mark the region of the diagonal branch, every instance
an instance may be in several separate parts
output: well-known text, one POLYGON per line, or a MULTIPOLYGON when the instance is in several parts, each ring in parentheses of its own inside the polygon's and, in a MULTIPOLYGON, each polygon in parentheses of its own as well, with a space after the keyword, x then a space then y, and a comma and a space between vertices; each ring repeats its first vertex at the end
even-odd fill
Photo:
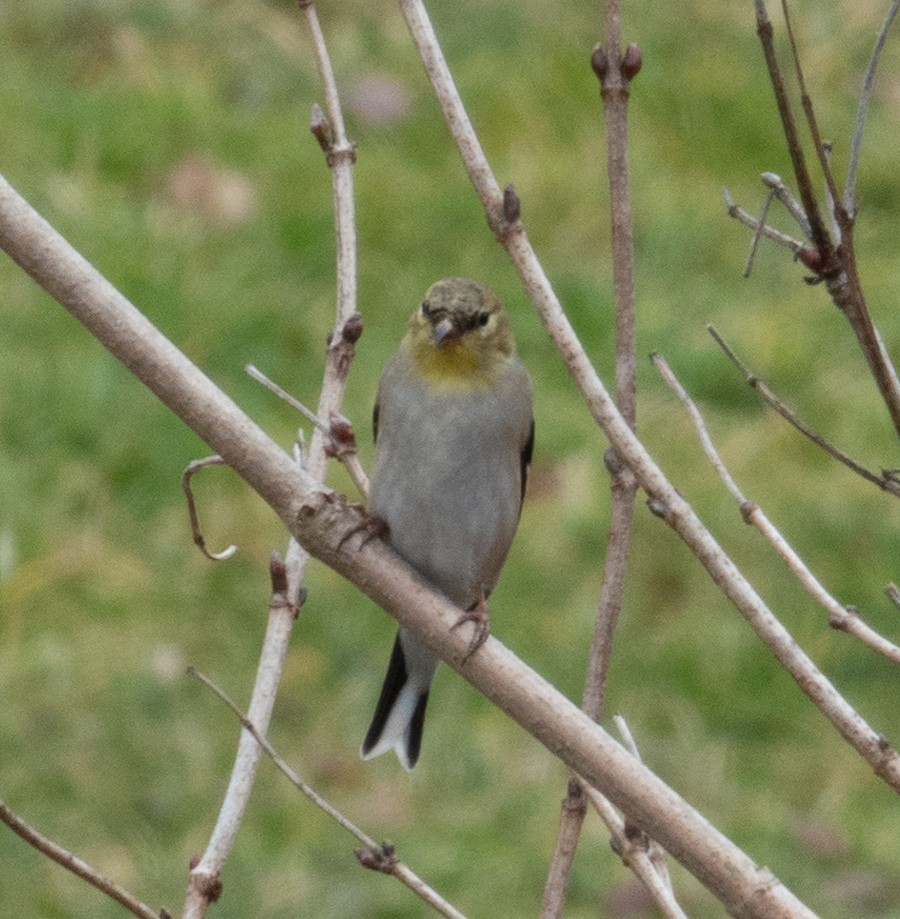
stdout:
POLYGON ((801 585, 829 614, 829 624, 832 628, 852 634, 869 647, 896 663, 900 663, 900 647, 881 636, 861 618, 856 607, 842 604, 830 594, 758 505, 746 498, 730 474, 714 445, 700 411, 662 356, 655 352, 650 358, 665 382, 686 408, 694 425, 704 451, 728 490, 737 501, 744 522, 757 528, 783 560, 801 585))
POLYGON ((11 811, 4 802, 0 800, 0 820, 27 843, 64 868, 82 879, 118 903, 140 919, 169 919, 169 914, 164 910, 157 912, 68 850, 43 835, 11 811))
POLYGON ((896 475, 886 472, 880 474, 873 472, 829 442, 798 417, 768 386, 760 377, 743 363, 714 327, 710 325, 707 330, 743 376, 748 385, 756 391, 765 402, 798 431, 842 464, 861 477, 896 497, 900 497, 900 482, 896 475))

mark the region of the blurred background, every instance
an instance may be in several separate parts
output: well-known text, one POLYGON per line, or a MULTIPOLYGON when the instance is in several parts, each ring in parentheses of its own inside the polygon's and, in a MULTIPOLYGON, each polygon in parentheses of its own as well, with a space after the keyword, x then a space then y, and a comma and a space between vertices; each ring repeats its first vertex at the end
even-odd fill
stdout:
MULTIPOLYGON (((179 476, 206 448, 6 257, 0 262, 0 795, 15 811, 157 908, 180 912, 190 856, 204 848, 230 771, 238 730, 229 712, 183 671, 193 663, 246 706, 265 623, 270 552, 287 541, 273 513, 232 473, 212 469, 196 482, 201 518, 211 548, 238 543, 236 558, 213 565, 192 546, 179 476)), ((300 420, 243 373, 249 361, 314 406, 335 299, 330 176, 308 126, 310 106, 322 98, 304 20, 292 2, 6 0, 0 8, 0 172, 134 303, 287 449, 300 420)), ((634 198, 641 433, 654 455, 808 652, 876 729, 898 743, 898 669, 838 632, 740 516, 703 457, 688 419, 642 356, 659 349, 701 405, 720 450, 747 495, 760 503, 832 592, 896 641, 899 616, 882 591, 898 578, 898 504, 829 460, 762 407, 705 332, 708 322, 809 422, 870 467, 899 467, 897 439, 845 321, 787 253, 763 242, 751 279, 741 278, 749 234, 724 214, 722 185, 753 211, 763 203, 762 170, 790 174, 748 1, 667 3, 625 2, 624 39, 640 43, 645 66, 632 88, 630 164, 634 198)), ((510 310, 521 352, 536 380, 537 451, 521 528, 491 607, 494 633, 574 700, 579 700, 600 582, 609 505, 603 437, 593 426, 484 220, 395 6, 351 1, 319 5, 358 158, 360 305, 365 325, 344 406, 370 462, 369 417, 378 374, 424 290, 436 277, 463 273, 492 284, 510 310)), ((639 504, 626 602, 610 672, 607 713, 625 715, 648 764, 756 860, 767 865, 819 914, 835 918, 900 916, 898 801, 805 700, 671 532, 639 504)), ((565 787, 566 770, 445 667, 436 678, 420 767, 407 776, 391 756, 363 765, 357 751, 380 688, 395 625, 328 569, 312 564, 270 735, 299 773, 377 839, 392 839, 403 859, 467 913, 502 919, 536 914, 565 787)), ((602 35, 601 4, 462 0, 434 6, 435 26, 499 182, 516 184, 529 237, 605 380, 612 373, 612 305, 602 110, 589 52, 602 35)), ((352 840, 308 805, 265 761, 213 916, 416 917, 426 909, 399 885, 357 867, 352 840)), ((858 250, 870 306, 890 352, 900 359, 898 220, 900 213, 900 38, 892 36, 879 73, 861 166, 858 250)), ((886 2, 794 3, 809 87, 842 177, 859 84, 886 2)), ((0 916, 118 917, 122 910, 0 828, 0 916)), ((654 916, 591 817, 574 868, 566 916, 654 916)), ((677 894, 691 917, 721 916, 720 906, 675 865, 677 894)), ((350 490, 338 468, 329 483, 350 490)))

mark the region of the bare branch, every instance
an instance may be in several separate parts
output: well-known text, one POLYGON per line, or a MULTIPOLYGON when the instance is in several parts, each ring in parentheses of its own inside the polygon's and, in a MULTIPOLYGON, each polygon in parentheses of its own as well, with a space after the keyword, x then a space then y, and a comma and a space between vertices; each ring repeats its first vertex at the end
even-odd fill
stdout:
POLYGON ((892 582, 886 586, 885 591, 888 598, 900 609, 900 588, 892 582))
POLYGON ((290 766, 253 723, 218 685, 203 673, 191 666, 187 672, 211 690, 230 710, 263 751, 296 788, 309 800, 360 842, 364 848, 358 855, 362 863, 376 857, 379 861, 378 870, 396 877, 437 911, 451 919, 465 919, 464 915, 457 910, 397 858, 390 844, 376 842, 303 780, 290 766), (381 860, 386 858, 391 864, 388 871, 381 860))
POLYGON ((801 84, 803 105, 814 139, 816 150, 834 207, 834 218, 840 234, 840 250, 836 248, 824 225, 802 149, 774 46, 772 24, 767 13, 764 0, 754 0, 758 32, 769 72, 804 212, 809 221, 811 238, 817 254, 814 271, 825 280, 830 295, 835 304, 845 315, 854 333, 896 430, 900 434, 900 379, 869 312, 857 270, 853 238, 853 220, 837 192, 828 161, 826 145, 822 143, 809 97, 806 92, 785 0, 782 0, 795 62, 801 84))
POLYGON ((754 0, 758 33, 769 73, 798 189, 804 212, 809 223, 812 242, 822 258, 823 272, 827 274, 834 270, 835 255, 833 245, 821 216, 810 176, 774 46, 772 24, 767 12, 764 0, 754 0))
POLYGON ((875 473, 850 457, 812 429, 789 408, 767 385, 756 373, 747 368, 714 327, 710 324, 708 331, 727 356, 743 375, 747 384, 757 392, 763 400, 798 431, 838 461, 861 477, 896 497, 900 497, 900 481, 888 472, 875 473))
MULTIPOLYGON (((606 139, 615 311, 615 376, 616 406, 633 430, 636 426, 636 357, 632 214, 628 166, 628 106, 630 83, 640 70, 641 60, 637 46, 632 43, 622 56, 620 0, 605 0, 606 47, 596 46, 590 62, 601 84, 606 139)), ((612 652, 614 633, 622 607, 633 520, 637 483, 630 471, 610 454, 606 465, 610 473, 611 502, 610 525, 601 591, 582 700, 582 709, 597 721, 601 720, 606 680, 612 652)), ((583 792, 578 784, 569 782, 567 796, 572 799, 561 810, 557 842, 546 881, 541 910, 541 919, 554 919, 562 913, 566 885, 586 809, 583 792)))
POLYGON ((840 197, 831 167, 828 146, 823 142, 814 111, 811 98, 808 92, 793 29, 793 25, 787 0, 781 0, 782 8, 797 79, 801 94, 801 105, 804 111, 821 171, 824 177, 829 197, 838 217, 837 221, 842 233, 847 226, 846 216, 838 213, 842 207, 840 197))
MULTIPOLYGON (((362 320, 356 309, 356 280, 357 272, 353 172, 356 148, 347 140, 338 94, 325 41, 311 0, 300 3, 308 22, 331 121, 330 126, 314 114, 313 132, 323 146, 332 177, 337 256, 336 324, 329 337, 328 354, 317 413, 318 417, 331 419, 340 409, 355 345, 362 332, 362 320)), ((199 919, 220 890, 220 872, 230 852, 254 782, 260 755, 259 747, 249 735, 242 733, 228 788, 213 832, 201 861, 191 871, 183 919, 199 919)), ((288 546, 286 557, 287 596, 280 593, 274 575, 267 628, 248 713, 249 718, 264 734, 268 728, 296 611, 301 607, 304 590, 302 586, 309 555, 294 535, 288 546)), ((317 487, 325 479, 330 435, 315 427, 309 451, 303 455, 304 470, 293 469, 294 476, 305 471, 317 487)))
POLYGON ((141 919, 169 919, 169 915, 165 910, 155 911, 114 882, 110 880, 90 865, 63 847, 44 836, 11 811, 4 802, 0 800, 0 820, 22 839, 43 854, 67 870, 84 880, 141 919))
MULTIPOLYGON (((216 822, 205 851, 197 864, 192 866, 182 919, 195 919, 204 915, 207 908, 221 893, 221 871, 231 851, 244 814, 255 779, 259 756, 259 747, 249 735, 242 734, 228 786, 216 822)), ((262 723, 268 726, 292 628, 297 615, 298 605, 288 599, 288 577, 281 559, 274 556, 270 567, 272 586, 268 620, 249 709, 251 719, 254 712, 258 712, 262 723)))
POLYGON ((676 900, 667 876, 660 875, 650 856, 646 835, 628 826, 616 812, 608 800, 595 789, 585 783, 584 790, 591 804, 603 821, 609 831, 613 850, 641 881, 666 919, 688 919, 676 900))
POLYGON ((900 663, 900 648, 880 635, 862 620, 855 607, 843 605, 828 592, 758 505, 745 497, 731 476, 714 445, 699 410, 661 355, 655 353, 651 359, 666 383, 684 405, 690 415, 707 456, 728 489, 738 503, 743 521, 756 527, 782 558, 802 586, 829 613, 829 625, 833 628, 853 634, 871 648, 896 663, 900 663))
POLYGON ((850 151, 843 201, 850 218, 854 220, 857 212, 856 183, 865 126, 876 73, 879 60, 887 39, 887 35, 900 7, 900 0, 893 0, 877 37, 863 80, 858 101, 856 116, 850 151))

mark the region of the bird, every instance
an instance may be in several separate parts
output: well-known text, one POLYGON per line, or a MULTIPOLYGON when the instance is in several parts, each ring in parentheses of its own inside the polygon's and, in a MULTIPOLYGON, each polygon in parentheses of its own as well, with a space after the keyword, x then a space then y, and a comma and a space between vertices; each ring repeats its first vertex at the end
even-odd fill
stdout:
MULTIPOLYGON (((469 278, 451 277, 434 282, 411 317, 401 344, 382 372, 374 410, 375 452, 367 509, 368 518, 379 523, 386 542, 422 576, 464 611, 460 621, 476 620, 470 655, 487 638, 487 598, 496 584, 518 524, 534 442, 533 391, 530 374, 517 356, 509 319, 495 293, 469 278)), ((360 749, 363 760, 394 750, 402 766, 410 771, 419 759, 426 705, 439 658, 412 629, 399 628, 374 716, 360 749)))

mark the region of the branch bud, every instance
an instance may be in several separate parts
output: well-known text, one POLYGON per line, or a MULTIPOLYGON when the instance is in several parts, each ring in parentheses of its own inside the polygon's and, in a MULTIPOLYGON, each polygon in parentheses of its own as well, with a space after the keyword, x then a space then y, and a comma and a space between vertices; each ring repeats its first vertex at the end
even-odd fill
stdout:
POLYGON ((354 312, 344 323, 342 329, 342 338, 344 342, 351 345, 356 343, 362 335, 363 329, 362 315, 358 312, 354 312))
POLYGON ((642 65, 642 58, 640 50, 637 44, 633 42, 628 45, 623 58, 621 66, 621 72, 624 78, 630 81, 640 72, 642 65))
POLYGON ((591 66, 595 74, 602 83, 604 80, 608 70, 608 61, 606 53, 603 47, 598 43, 594 48, 591 57, 591 66))
POLYGON ((514 223, 520 219, 521 208, 520 201, 512 182, 505 187, 503 194, 503 216, 505 221, 509 224, 514 223))
POLYGON ((310 131, 318 142, 322 150, 326 153, 330 151, 332 144, 332 135, 329 123, 321 107, 317 103, 312 106, 310 122, 310 131))

